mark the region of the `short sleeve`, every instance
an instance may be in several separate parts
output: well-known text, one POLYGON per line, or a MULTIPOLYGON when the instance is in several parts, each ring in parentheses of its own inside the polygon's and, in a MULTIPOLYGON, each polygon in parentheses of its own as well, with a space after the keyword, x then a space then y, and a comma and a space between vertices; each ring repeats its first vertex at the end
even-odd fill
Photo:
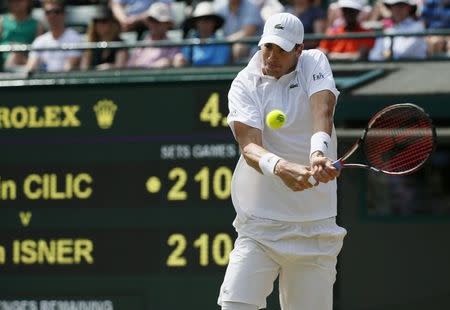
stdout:
POLYGON ((327 58, 323 52, 316 50, 313 56, 315 64, 310 72, 308 72, 307 81, 307 87, 308 97, 311 97, 313 94, 323 90, 330 90, 335 96, 337 101, 339 93, 336 87, 332 71, 329 63, 327 58))
POLYGON ((263 124, 259 107, 253 98, 252 98, 248 88, 239 78, 239 75, 233 82, 230 89, 228 96, 228 101, 229 113, 227 119, 227 121, 235 137, 234 126, 234 122, 238 121, 252 127, 262 130, 263 128, 263 124))

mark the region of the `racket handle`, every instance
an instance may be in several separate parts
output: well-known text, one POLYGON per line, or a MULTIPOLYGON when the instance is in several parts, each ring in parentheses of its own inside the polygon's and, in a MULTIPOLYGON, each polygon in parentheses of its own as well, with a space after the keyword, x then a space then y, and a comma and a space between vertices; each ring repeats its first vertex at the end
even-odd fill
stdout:
POLYGON ((332 163, 332 164, 335 168, 339 170, 343 168, 343 162, 341 160, 337 160, 332 163))
POLYGON ((317 186, 319 183, 312 175, 308 178, 308 182, 312 184, 313 186, 317 186))

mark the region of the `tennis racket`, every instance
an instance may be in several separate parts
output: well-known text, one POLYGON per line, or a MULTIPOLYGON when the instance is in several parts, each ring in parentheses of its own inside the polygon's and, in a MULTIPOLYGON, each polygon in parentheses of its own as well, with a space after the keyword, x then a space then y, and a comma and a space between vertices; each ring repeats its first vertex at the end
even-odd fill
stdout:
POLYGON ((338 169, 347 168, 362 168, 391 175, 406 175, 415 172, 424 164, 434 151, 436 140, 436 136, 435 129, 430 118, 419 106, 409 103, 404 103, 400 104, 396 104, 386 107, 374 115, 369 122, 363 134, 349 150, 339 159, 332 164, 338 169), (355 153, 358 149, 362 149, 368 164, 358 163, 346 163, 350 156, 355 153))

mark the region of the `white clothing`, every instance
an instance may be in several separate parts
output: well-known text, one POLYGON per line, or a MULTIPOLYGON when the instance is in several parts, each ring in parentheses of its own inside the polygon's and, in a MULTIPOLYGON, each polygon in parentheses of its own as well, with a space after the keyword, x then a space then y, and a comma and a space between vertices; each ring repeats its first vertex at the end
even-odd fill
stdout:
MULTIPOLYGON (((404 37, 398 36, 393 39, 393 59, 411 58, 418 59, 422 59, 426 58, 427 50, 427 46, 424 37, 404 37)), ((390 54, 391 39, 390 36, 376 39, 374 47, 369 51, 369 60, 375 61, 388 59, 390 54)), ((421 32, 425 31, 425 27, 421 21, 417 21, 410 18, 407 19, 396 25, 390 28, 386 29, 385 33, 392 34, 398 34, 410 32, 421 32)))
POLYGON ((224 310, 256 310, 259 308, 255 305, 252 305, 243 303, 231 302, 224 301, 223 303, 222 301, 222 305, 221 309, 224 310))
MULTIPOLYGON (((30 51, 30 57, 35 57, 39 58, 40 66, 42 67, 38 68, 43 71, 53 72, 64 71, 64 64, 67 58, 76 57, 81 57, 83 51, 75 50, 70 51, 30 51)), ((73 29, 67 28, 64 32, 59 38, 55 39, 51 32, 47 32, 37 37, 32 44, 32 48, 57 47, 64 43, 78 43, 82 42, 82 38, 80 34, 73 29)))
MULTIPOLYGON (((334 93, 337 99, 339 93, 336 88, 331 69, 326 57, 320 50, 306 50, 302 52, 296 70, 278 79, 263 75, 261 71, 261 52, 257 52, 246 67, 237 76, 234 80, 228 95, 230 112, 228 118, 230 129, 234 130, 233 122, 238 121, 261 130, 264 148, 289 161, 309 166, 310 139, 313 132, 313 125, 309 97, 320 90, 329 90, 334 93), (285 124, 282 128, 275 130, 268 128, 265 123, 265 117, 272 109, 279 109, 285 112, 287 119, 285 124)), ((239 218, 243 219, 252 218, 260 218, 291 222, 299 222, 312 221, 336 216, 336 181, 332 181, 304 191, 295 192, 290 189, 277 176, 264 176, 248 165, 241 155, 233 175, 232 184, 232 200, 239 218)), ((332 159, 336 158, 337 140, 334 128, 328 154, 332 159)))
MULTIPOLYGON (((230 255, 230 260, 220 292, 218 301, 220 305, 226 302, 236 302, 254 305, 265 309, 267 296, 272 292, 274 279, 279 276, 280 303, 283 310, 332 310, 333 299, 332 288, 335 281, 337 256, 341 249, 346 230, 334 224, 336 219, 332 218, 313 222, 297 223, 286 223, 271 221, 267 221, 263 224, 267 234, 256 239, 250 237, 246 234, 252 235, 252 222, 245 231, 240 231, 233 250, 230 255)), ((261 222, 255 223, 261 228, 261 222)))
MULTIPOLYGON (((261 174, 247 164, 242 155, 232 177, 232 200, 238 216, 233 223, 238 233, 238 238, 230 255, 230 259, 217 303, 233 302, 265 307, 267 296, 271 293, 275 279, 279 276, 280 303, 283 310, 332 310, 332 288, 335 280, 337 256, 341 248, 346 231, 335 224, 336 206, 336 182, 332 181, 301 192, 292 192, 277 176, 261 174)), ((339 94, 336 88, 331 69, 326 57, 320 50, 307 50, 302 52, 295 70, 277 79, 264 75, 261 70, 261 52, 257 52, 246 67, 235 78, 228 93, 229 109, 228 122, 235 135, 233 123, 237 121, 261 130, 263 147, 269 151, 289 161, 309 166, 310 139, 313 132, 312 114, 309 99, 314 93, 324 90, 330 90, 337 98, 339 94), (265 117, 272 109, 281 109, 288 117, 283 127, 274 131, 265 125, 265 117)), ((329 157, 336 158, 337 141, 334 127, 329 149, 329 157)))

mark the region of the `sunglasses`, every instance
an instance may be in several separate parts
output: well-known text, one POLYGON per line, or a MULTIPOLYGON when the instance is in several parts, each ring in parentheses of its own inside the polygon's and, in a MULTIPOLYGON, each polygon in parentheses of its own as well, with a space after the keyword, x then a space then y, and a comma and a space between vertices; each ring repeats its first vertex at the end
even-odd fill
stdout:
POLYGON ((50 10, 45 10, 45 15, 58 15, 63 13, 63 10, 61 9, 48 9, 50 10))

